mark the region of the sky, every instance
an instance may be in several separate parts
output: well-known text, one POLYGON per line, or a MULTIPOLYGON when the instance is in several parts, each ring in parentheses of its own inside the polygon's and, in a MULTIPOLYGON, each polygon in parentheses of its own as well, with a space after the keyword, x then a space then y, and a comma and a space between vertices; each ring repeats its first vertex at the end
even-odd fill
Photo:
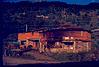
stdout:
POLYGON ((79 4, 84 5, 88 4, 92 2, 98 2, 99 4, 99 0, 5 0, 5 1, 9 2, 13 2, 26 1, 30 1, 34 2, 41 1, 58 1, 65 2, 69 4, 79 4))

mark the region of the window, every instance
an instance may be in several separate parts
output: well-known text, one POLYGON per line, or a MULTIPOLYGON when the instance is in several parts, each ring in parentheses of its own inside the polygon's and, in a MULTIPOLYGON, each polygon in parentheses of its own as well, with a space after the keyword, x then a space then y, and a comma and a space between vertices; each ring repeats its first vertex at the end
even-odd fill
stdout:
POLYGON ((75 43, 73 42, 62 42, 66 45, 73 45, 75 43))
POLYGON ((34 42, 39 42, 39 40, 34 40, 34 42))
POLYGON ((25 45, 26 43, 25 39, 24 41, 21 41, 21 45, 25 45))

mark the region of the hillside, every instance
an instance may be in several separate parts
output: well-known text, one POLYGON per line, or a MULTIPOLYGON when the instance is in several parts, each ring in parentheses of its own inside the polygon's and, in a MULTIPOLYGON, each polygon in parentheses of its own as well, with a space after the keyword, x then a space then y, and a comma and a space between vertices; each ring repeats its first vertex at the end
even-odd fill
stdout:
POLYGON ((84 29, 91 30, 97 28, 99 28, 99 3, 91 3, 87 5, 79 5, 71 4, 67 4, 63 2, 53 1, 55 2, 40 2, 32 3, 28 1, 24 1, 15 3, 5 2, 0 2, 0 6, 1 10, 0 8, 1 17, 0 19, 3 19, 1 23, 0 29, 4 32, 1 33, 7 33, 4 35, 10 34, 8 33, 24 32, 26 31, 26 27, 27 27, 27 31, 32 31, 40 29, 50 29, 54 28, 59 27, 62 25, 67 24, 72 24, 83 27, 84 29))
POLYGON ((69 22, 70 23, 75 24, 79 26, 85 27, 83 28, 90 30, 92 27, 92 29, 98 27, 97 24, 99 25, 99 22, 97 22, 99 18, 98 19, 99 11, 99 4, 97 3, 91 3, 87 5, 81 5, 67 4, 63 2, 40 2, 32 3, 27 1, 23 1, 21 2, 13 3, 5 2, 0 4, 0 5, 2 9, 1 11, 3 12, 3 18, 2 16, 4 23, 1 23, 4 25, 4 29, 8 28, 10 33, 13 29, 14 32, 23 32, 25 31, 26 23, 28 27, 28 31, 32 31, 36 29, 44 28, 48 28, 49 29, 55 27, 59 27, 61 25, 69 22), (94 17, 94 21, 93 19, 94 17), (93 27, 94 26, 96 27, 93 27))

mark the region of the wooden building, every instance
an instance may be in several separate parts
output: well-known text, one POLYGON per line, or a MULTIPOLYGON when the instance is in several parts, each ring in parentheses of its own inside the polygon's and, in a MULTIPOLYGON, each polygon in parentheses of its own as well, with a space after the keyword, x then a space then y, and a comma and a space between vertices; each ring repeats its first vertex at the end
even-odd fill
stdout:
POLYGON ((70 27, 54 28, 56 29, 46 30, 47 31, 42 30, 42 32, 38 31, 23 33, 18 33, 18 40, 20 43, 20 47, 22 48, 26 47, 25 48, 31 47, 35 49, 37 49, 41 52, 46 52, 44 51, 48 52, 47 51, 58 53, 56 52, 66 52, 75 53, 82 52, 86 52, 91 50, 91 34, 90 32, 79 27, 75 27, 71 26, 72 27, 68 26, 70 27))
POLYGON ((62 51, 69 52, 77 53, 80 52, 86 52, 90 50, 91 50, 91 33, 89 31, 85 30, 84 30, 81 28, 69 28, 63 29, 59 28, 61 29, 56 29, 50 30, 44 33, 46 33, 46 37, 47 41, 46 39, 47 43, 49 49, 50 47, 50 51, 53 52, 62 52, 60 51, 64 52, 62 51))

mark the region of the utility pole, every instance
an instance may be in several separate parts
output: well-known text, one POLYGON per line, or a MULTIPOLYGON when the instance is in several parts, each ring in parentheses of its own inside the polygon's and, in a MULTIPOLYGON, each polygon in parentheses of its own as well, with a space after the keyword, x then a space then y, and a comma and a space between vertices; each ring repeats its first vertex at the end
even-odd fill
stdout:
POLYGON ((27 33, 28 28, 27 23, 25 26, 26 29, 25 29, 27 33))

